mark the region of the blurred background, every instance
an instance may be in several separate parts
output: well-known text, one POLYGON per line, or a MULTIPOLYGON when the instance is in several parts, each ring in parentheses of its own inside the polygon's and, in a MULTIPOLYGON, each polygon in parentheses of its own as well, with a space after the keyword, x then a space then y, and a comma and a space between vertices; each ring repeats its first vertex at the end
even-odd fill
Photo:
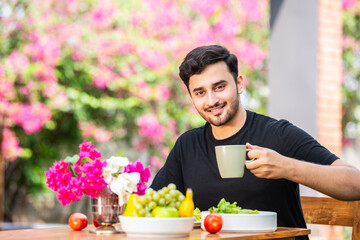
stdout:
MULTIPOLYGON (((3 228, 14 226, 33 226, 44 223, 65 224, 71 212, 77 211, 90 212, 90 200, 86 199, 63 207, 46 185, 44 172, 56 161, 79 152, 78 145, 84 140, 90 141, 102 152, 103 160, 113 155, 127 156, 132 162, 139 159, 145 164, 150 164, 153 176, 161 168, 177 137, 187 130, 205 124, 192 105, 186 89, 178 76, 178 67, 185 55, 193 48, 201 45, 222 44, 238 57, 240 73, 244 76, 246 89, 241 99, 245 108, 267 115, 271 106, 276 106, 276 101, 269 105, 270 94, 278 95, 269 83, 269 63, 275 47, 270 48, 271 32, 270 20, 275 6, 284 5, 285 1, 253 0, 175 0, 62 0, 31 1, 1 0, 0 6, 0 222, 5 222, 3 228)), ((360 72, 360 2, 356 0, 324 1, 304 1, 311 7, 319 11, 321 2, 326 5, 335 3, 339 17, 341 71, 338 78, 340 85, 338 102, 341 106, 339 124, 340 150, 334 151, 353 164, 358 165, 359 134, 360 104, 359 88, 360 72)), ((294 110, 300 111, 303 99, 298 98, 299 108, 294 110)), ((306 34, 297 40, 306 42, 306 34)), ((286 65, 280 66, 273 61, 276 66, 286 70, 286 65)), ((311 119, 312 124, 318 125, 318 120, 311 119)), ((286 92, 286 88, 276 88, 286 92)), ((318 86, 315 80, 312 85, 318 86)))

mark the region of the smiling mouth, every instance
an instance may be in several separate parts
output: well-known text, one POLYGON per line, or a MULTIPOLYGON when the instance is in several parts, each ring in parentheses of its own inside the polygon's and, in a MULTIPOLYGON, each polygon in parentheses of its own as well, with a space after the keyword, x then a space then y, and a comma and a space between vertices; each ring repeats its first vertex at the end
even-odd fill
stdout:
POLYGON ((214 113, 217 112, 223 108, 226 104, 224 103, 220 104, 218 104, 213 107, 209 108, 206 109, 207 113, 208 112, 214 113))

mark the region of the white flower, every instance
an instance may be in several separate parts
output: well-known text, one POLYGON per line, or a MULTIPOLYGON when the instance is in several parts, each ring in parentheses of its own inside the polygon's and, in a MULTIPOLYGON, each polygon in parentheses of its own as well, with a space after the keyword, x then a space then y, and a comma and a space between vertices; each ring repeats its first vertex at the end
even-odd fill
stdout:
POLYGON ((111 191, 119 196, 119 204, 122 205, 126 203, 128 198, 130 194, 137 191, 137 184, 139 183, 140 179, 140 174, 137 172, 134 172, 130 173, 124 173, 120 174, 117 178, 112 181, 111 180, 110 187, 111 191))
POLYGON ((107 184, 110 184, 113 178, 112 175, 121 171, 123 167, 129 164, 129 162, 128 158, 124 157, 115 157, 113 156, 106 160, 107 164, 107 166, 103 168, 103 172, 104 180, 107 184))
POLYGON ((123 167, 129 164, 129 162, 128 158, 124 157, 115 157, 113 156, 106 160, 107 164, 107 166, 105 166, 110 168, 112 173, 116 173, 123 167))

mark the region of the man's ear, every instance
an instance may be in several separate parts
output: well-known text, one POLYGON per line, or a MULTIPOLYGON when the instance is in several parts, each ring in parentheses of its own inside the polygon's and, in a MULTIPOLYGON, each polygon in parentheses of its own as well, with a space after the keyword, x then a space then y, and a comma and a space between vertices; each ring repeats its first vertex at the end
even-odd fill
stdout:
POLYGON ((243 91, 243 79, 242 75, 239 75, 237 78, 236 84, 237 84, 238 95, 239 93, 240 95, 243 91))

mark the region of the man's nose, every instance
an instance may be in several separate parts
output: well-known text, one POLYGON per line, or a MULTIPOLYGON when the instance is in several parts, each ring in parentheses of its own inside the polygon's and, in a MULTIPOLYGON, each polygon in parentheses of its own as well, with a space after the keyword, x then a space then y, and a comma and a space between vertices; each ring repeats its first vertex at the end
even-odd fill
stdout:
POLYGON ((210 91, 207 96, 207 103, 209 106, 213 106, 218 102, 218 98, 215 92, 210 91))

